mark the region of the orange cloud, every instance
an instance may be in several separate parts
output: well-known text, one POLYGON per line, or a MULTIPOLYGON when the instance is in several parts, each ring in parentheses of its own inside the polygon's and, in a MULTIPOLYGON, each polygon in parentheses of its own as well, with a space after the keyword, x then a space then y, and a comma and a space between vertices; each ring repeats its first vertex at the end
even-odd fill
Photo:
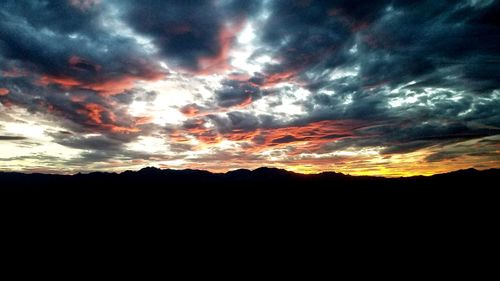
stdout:
POLYGON ((11 102, 7 100, 0 100, 0 103, 7 108, 10 108, 14 106, 15 105, 11 102))
POLYGON ((86 100, 86 97, 82 95, 72 95, 70 98, 71 101, 76 103, 80 103, 86 100))
POLYGON ((360 125, 355 122, 349 121, 334 121, 328 120, 308 124, 303 126, 295 126, 271 129, 261 129, 256 132, 245 133, 243 132, 233 132, 223 136, 230 140, 245 141, 254 140, 258 138, 258 142, 254 142, 254 146, 250 148, 253 151, 258 151, 272 147, 277 147, 293 145, 297 154, 306 151, 316 151, 320 149, 323 144, 347 137, 354 137, 353 130, 360 125))
POLYGON ((247 152, 256 152, 267 149, 271 147, 280 147, 293 145, 296 150, 290 154, 297 154, 308 151, 317 151, 325 144, 336 140, 348 137, 354 137, 353 130, 360 126, 357 122, 351 121, 324 121, 316 122, 301 126, 296 126, 277 128, 270 128, 247 131, 239 129, 226 133, 220 134, 215 128, 211 127, 207 128, 203 119, 196 119, 188 128, 176 130, 171 133, 171 138, 175 143, 176 141, 183 142, 189 140, 188 136, 192 136, 204 144, 215 144, 225 139, 226 140, 238 142, 251 142, 251 145, 246 148, 247 152))
POLYGON ((180 112, 187 116, 192 117, 193 117, 199 114, 200 112, 198 108, 197 108, 193 105, 186 105, 180 109, 180 112))
POLYGON ((249 105, 253 102, 253 100, 251 96, 248 96, 247 98, 238 104, 233 107, 240 108, 244 108, 249 105))
POLYGON ((74 55, 68 59, 68 64, 71 69, 78 72, 88 72, 94 76, 89 79, 88 74, 83 78, 75 77, 75 75, 64 74, 58 75, 44 74, 38 79, 37 84, 43 86, 47 86, 52 84, 57 85, 65 89, 83 89, 95 91, 104 96, 111 96, 119 94, 134 87, 137 81, 156 81, 165 77, 166 72, 154 66, 149 66, 147 61, 141 60, 134 60, 136 64, 140 65, 142 70, 139 74, 134 74, 126 73, 118 75, 109 75, 113 73, 108 73, 96 74, 103 68, 99 65, 91 62, 78 56, 74 55))
POLYGON ((220 48, 218 52, 215 56, 211 56, 203 57, 199 59, 199 63, 200 69, 196 74, 204 75, 222 72, 230 68, 230 65, 228 64, 229 58, 229 54, 233 43, 236 38, 237 34, 241 31, 245 23, 245 19, 240 21, 232 24, 228 24, 223 28, 221 30, 218 37, 219 43, 220 48))
POLYGON ((38 85, 47 86, 51 84, 55 84, 67 89, 86 89, 95 91, 104 96, 110 96, 120 94, 134 87, 136 81, 146 80, 149 81, 158 81, 166 75, 162 72, 153 72, 145 76, 136 76, 132 75, 119 77, 96 82, 86 82, 67 76, 63 76, 43 75, 38 81, 38 85))
MULTIPOLYGON (((87 117, 88 122, 87 123, 98 128, 115 133, 134 133, 142 131, 139 128, 116 125, 116 117, 113 112, 109 111, 101 105, 93 103, 89 103, 84 105, 84 109, 77 110, 78 113, 87 117)), ((134 124, 138 125, 141 121, 145 120, 141 118, 137 118, 134 124)))
POLYGON ((212 144, 219 143, 221 140, 221 136, 212 128, 208 128, 207 129, 205 120, 201 119, 197 119, 188 129, 186 129, 188 134, 191 135, 195 136, 200 142, 207 144, 212 144))
POLYGON ((297 71, 289 71, 272 74, 265 78, 264 82, 262 86, 265 87, 271 87, 277 84, 288 81, 297 75, 297 71))
POLYGON ((152 122, 153 118, 152 116, 141 116, 136 118, 134 123, 137 125, 141 125, 148 124, 152 122))
POLYGON ((217 131, 212 128, 206 128, 206 121, 200 118, 192 120, 190 124, 187 128, 181 129, 172 130, 170 134, 170 139, 175 142, 186 142, 190 140, 189 135, 194 137, 201 142, 205 144, 215 144, 221 142, 222 138, 217 132, 217 131))
POLYGON ((79 110, 78 113, 86 115, 94 124, 102 124, 101 114, 106 110, 101 106, 97 104, 91 103, 84 106, 85 110, 79 110))
POLYGON ((106 124, 102 126, 104 127, 102 128, 108 129, 113 132, 116 133, 124 134, 131 133, 136 133, 142 131, 138 128, 134 128, 119 126, 114 125, 110 124, 106 124))
POLYGON ((0 96, 4 96, 8 95, 10 91, 8 89, 4 88, 0 88, 0 96))
POLYGON ((69 88, 77 86, 79 86, 83 83, 73 78, 65 76, 64 76, 63 76, 42 75, 42 77, 38 80, 38 84, 43 86, 47 86, 51 84, 56 84, 63 87, 64 88, 69 88))
POLYGON ((125 76, 117 79, 100 82, 88 84, 86 85, 82 85, 81 88, 92 90, 104 95, 109 96, 120 94, 126 90, 133 88, 134 85, 138 77, 131 76, 129 77, 125 76))

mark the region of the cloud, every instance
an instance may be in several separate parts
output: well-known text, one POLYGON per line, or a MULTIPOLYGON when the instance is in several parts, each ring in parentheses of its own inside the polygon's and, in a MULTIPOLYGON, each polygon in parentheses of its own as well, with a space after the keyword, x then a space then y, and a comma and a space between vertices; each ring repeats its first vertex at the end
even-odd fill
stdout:
POLYGON ((24 1, 4 0, 0 9, 0 95, 0 152, 28 168, 27 147, 41 165, 63 167, 64 160, 70 168, 113 169, 136 167, 151 162, 162 166, 224 168, 256 167, 258 163, 314 170, 349 168, 361 173, 395 169, 401 174, 418 165, 435 172, 439 163, 460 167, 474 164, 499 167, 494 141, 500 134, 500 81, 498 74, 500 32, 498 23, 499 1, 406 1, 402 0, 340 1, 308 0, 240 1, 78 0, 24 1), (74 152, 71 159, 37 159, 45 155, 37 147, 52 144, 74 152), (39 137, 33 145, 22 139, 25 134, 12 124, 30 124, 28 133, 39 137), (163 142, 160 152, 152 153, 151 147, 163 142), (35 129, 33 124, 51 127, 49 131, 35 129), (19 155, 12 157, 11 152, 17 150, 19 155), (227 159, 228 164, 215 164, 227 159))
POLYGON ((73 6, 83 11, 87 11, 93 8, 100 3, 100 0, 69 0, 69 3, 73 6))
POLYGON ((435 151, 427 156, 426 155, 425 161, 432 163, 437 163, 445 161, 457 161, 458 158, 464 158, 481 159, 484 161, 496 161, 496 160, 500 154, 496 148, 498 145, 498 139, 492 138, 488 138, 478 141, 472 141, 460 143, 444 147, 442 149, 435 151))
POLYGON ((159 48, 161 53, 171 64, 190 71, 201 73, 209 73, 228 68, 228 52, 234 42, 236 34, 241 30, 242 25, 251 12, 258 8, 258 1, 245 1, 245 3, 238 3, 234 1, 168 1, 146 0, 139 3, 135 1, 124 1, 125 19, 137 32, 150 36, 159 48), (144 15, 149 15, 146 21, 144 15))
POLYGON ((170 137, 178 142, 189 141, 191 136, 205 144, 215 144, 225 140, 242 143, 248 153, 252 153, 263 150, 289 145, 294 145, 296 149, 296 154, 304 151, 315 152, 327 143, 351 137, 355 137, 353 130, 359 127, 358 123, 350 121, 324 121, 301 125, 285 125, 281 127, 265 127, 259 118, 250 116, 240 112, 230 112, 225 117, 215 116, 209 116, 205 118, 197 118, 186 121, 180 129, 171 130, 170 137), (214 122, 215 126, 207 126, 209 120, 214 122))
POLYGON ((185 106, 180 109, 181 113, 185 114, 186 116, 190 116, 190 117, 198 115, 200 112, 200 110, 196 104, 190 104, 185 106))
POLYGON ((0 135, 0 141, 12 141, 23 140, 27 139, 26 137, 18 136, 8 136, 0 135))
POLYGON ((254 101, 260 99, 265 92, 263 93, 260 88, 250 83, 244 81, 232 80, 227 80, 222 82, 223 87, 215 93, 216 97, 217 105, 221 107, 244 107, 248 105, 254 101))
MULTIPOLYGON (((144 52, 142 47, 132 39, 124 36, 118 36, 111 33, 101 24, 106 16, 107 8, 96 2, 87 9, 82 10, 74 6, 75 1, 23 2, 9 0, 2 6, 2 22, 0 26, 0 49, 4 59, 9 60, 2 70, 11 73, 15 72, 29 77, 41 86, 55 85, 63 89, 86 89, 105 94, 118 94, 133 87, 134 82, 140 80, 157 80, 166 74, 153 59, 144 52)), ((84 5, 90 1, 78 1, 84 5)))
POLYGON ((62 145, 67 146, 72 148, 88 150, 109 151, 116 151, 120 149, 123 144, 123 142, 119 140, 109 138, 105 136, 88 136, 90 137, 69 135, 70 136, 60 136, 56 138, 56 142, 62 145))

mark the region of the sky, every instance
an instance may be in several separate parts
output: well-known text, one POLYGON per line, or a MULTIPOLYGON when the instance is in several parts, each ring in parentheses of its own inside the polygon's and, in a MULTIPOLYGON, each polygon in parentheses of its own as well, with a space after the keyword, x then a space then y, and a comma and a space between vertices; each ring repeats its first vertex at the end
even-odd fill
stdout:
POLYGON ((243 168, 274 167, 305 173, 334 171, 355 175, 403 176, 428 175, 466 168, 500 168, 500 1, 490 0, 420 1, 398 0, 343 1, 295 0, 182 0, 2 0, 0 4, 0 171, 63 173, 136 170, 148 166, 176 169, 201 169, 218 172, 243 168))

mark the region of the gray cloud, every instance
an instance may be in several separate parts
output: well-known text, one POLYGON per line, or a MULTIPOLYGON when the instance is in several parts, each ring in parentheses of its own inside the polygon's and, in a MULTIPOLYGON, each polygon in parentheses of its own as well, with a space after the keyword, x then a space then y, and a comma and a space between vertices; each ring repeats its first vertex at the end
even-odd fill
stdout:
POLYGON ((190 70, 196 71, 203 70, 201 59, 207 59, 220 57, 225 47, 223 40, 233 40, 229 38, 221 38, 221 36, 232 36, 228 34, 224 34, 226 22, 231 22, 236 25, 257 10, 260 1, 195 1, 147 0, 142 2, 132 1, 119 1, 120 5, 124 6, 125 14, 124 19, 137 31, 152 37, 155 43, 160 49, 162 55, 168 59, 169 63, 190 70), (144 20, 144 15, 148 15, 148 19, 144 20))
POLYGON ((223 88, 219 90, 215 93, 218 106, 225 107, 229 107, 248 104, 261 98, 264 93, 260 88, 250 83, 234 80, 227 80, 222 82, 223 88))
POLYGON ((0 135, 0 141, 16 141, 28 139, 26 137, 18 136, 10 136, 0 135))

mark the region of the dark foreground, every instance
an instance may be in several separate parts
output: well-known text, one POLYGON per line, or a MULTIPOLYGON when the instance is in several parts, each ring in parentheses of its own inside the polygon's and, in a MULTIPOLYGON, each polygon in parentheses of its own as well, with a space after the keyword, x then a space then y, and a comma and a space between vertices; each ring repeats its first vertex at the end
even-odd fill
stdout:
MULTIPOLYGON (((446 272, 459 272, 463 276, 461 268, 471 268, 468 261, 463 267, 464 257, 474 260, 484 256, 478 249, 490 250, 487 260, 495 253, 492 247, 498 240, 497 230, 499 208, 498 197, 500 170, 477 171, 467 170, 429 177, 394 179, 367 177, 353 177, 332 173, 316 175, 301 175, 275 169, 241 170, 224 174, 212 174, 207 172, 188 170, 178 171, 147 168, 137 172, 127 172, 120 174, 96 173, 85 175, 64 176, 36 174, 0 173, 0 210, 3 234, 14 233, 3 243, 15 246, 17 252, 24 256, 29 252, 19 251, 18 246, 28 244, 31 250, 42 244, 49 248, 39 252, 43 256, 36 260, 47 260, 46 253, 54 253, 54 244, 69 252, 59 256, 74 265, 71 255, 83 256, 86 252, 93 262, 102 258, 101 264, 108 268, 111 259, 132 261, 131 268, 136 268, 138 260, 156 266, 166 256, 171 267, 183 269, 183 274, 193 271, 193 261, 206 265, 207 269, 196 264, 196 270, 205 274, 216 268, 222 271, 248 266, 252 268, 240 269, 240 273, 247 274, 259 266, 276 268, 281 263, 287 264, 282 272, 297 272, 290 267, 304 268, 304 261, 338 272, 332 264, 340 268, 348 268, 350 274, 364 272, 371 275, 380 270, 399 274, 396 268, 408 275, 422 274, 422 267, 432 265, 446 272), (451 264, 451 268, 445 268, 445 260, 451 264), (22 242, 15 244, 17 238, 22 242)), ((312 271, 307 269, 308 278, 312 271)))
POLYGON ((309 231, 320 228, 342 231, 363 227, 362 235, 383 229, 401 229, 403 224, 411 233, 424 229, 431 230, 447 228, 451 224, 468 230, 478 231, 486 226, 496 227, 497 215, 500 211, 499 196, 500 169, 481 171, 471 169, 427 177, 396 178, 356 177, 333 173, 326 173, 315 175, 303 175, 276 169, 262 168, 253 171, 241 170, 220 174, 194 170, 164 170, 146 168, 136 172, 79 174, 71 176, 11 173, 0 173, 0 207, 3 217, 15 217, 19 213, 25 214, 22 220, 15 218, 16 222, 24 223, 27 216, 47 219, 63 216, 63 225, 89 217, 92 225, 97 221, 104 227, 120 221, 127 225, 131 221, 178 229, 198 229, 191 235, 197 235, 217 228, 232 229, 237 225, 246 232, 251 230, 253 224, 258 230, 281 228, 284 224, 290 226, 301 225, 300 231, 309 231))
POLYGON ((322 200, 334 201, 349 198, 389 198, 395 196, 400 198, 448 200, 484 200, 494 198, 498 195, 500 175, 500 169, 480 171, 469 169, 428 177, 392 178, 350 176, 331 172, 314 175, 305 175, 272 168, 260 168, 254 171, 240 170, 219 174, 196 170, 162 170, 154 168, 146 168, 136 172, 128 171, 120 174, 110 173, 97 173, 69 175, 28 174, 16 173, 0 173, 1 192, 5 194, 34 195, 49 195, 54 196, 69 195, 116 196, 114 197, 126 196, 167 199, 178 196, 184 196, 219 199, 228 197, 257 198, 297 198, 315 197, 322 200))

